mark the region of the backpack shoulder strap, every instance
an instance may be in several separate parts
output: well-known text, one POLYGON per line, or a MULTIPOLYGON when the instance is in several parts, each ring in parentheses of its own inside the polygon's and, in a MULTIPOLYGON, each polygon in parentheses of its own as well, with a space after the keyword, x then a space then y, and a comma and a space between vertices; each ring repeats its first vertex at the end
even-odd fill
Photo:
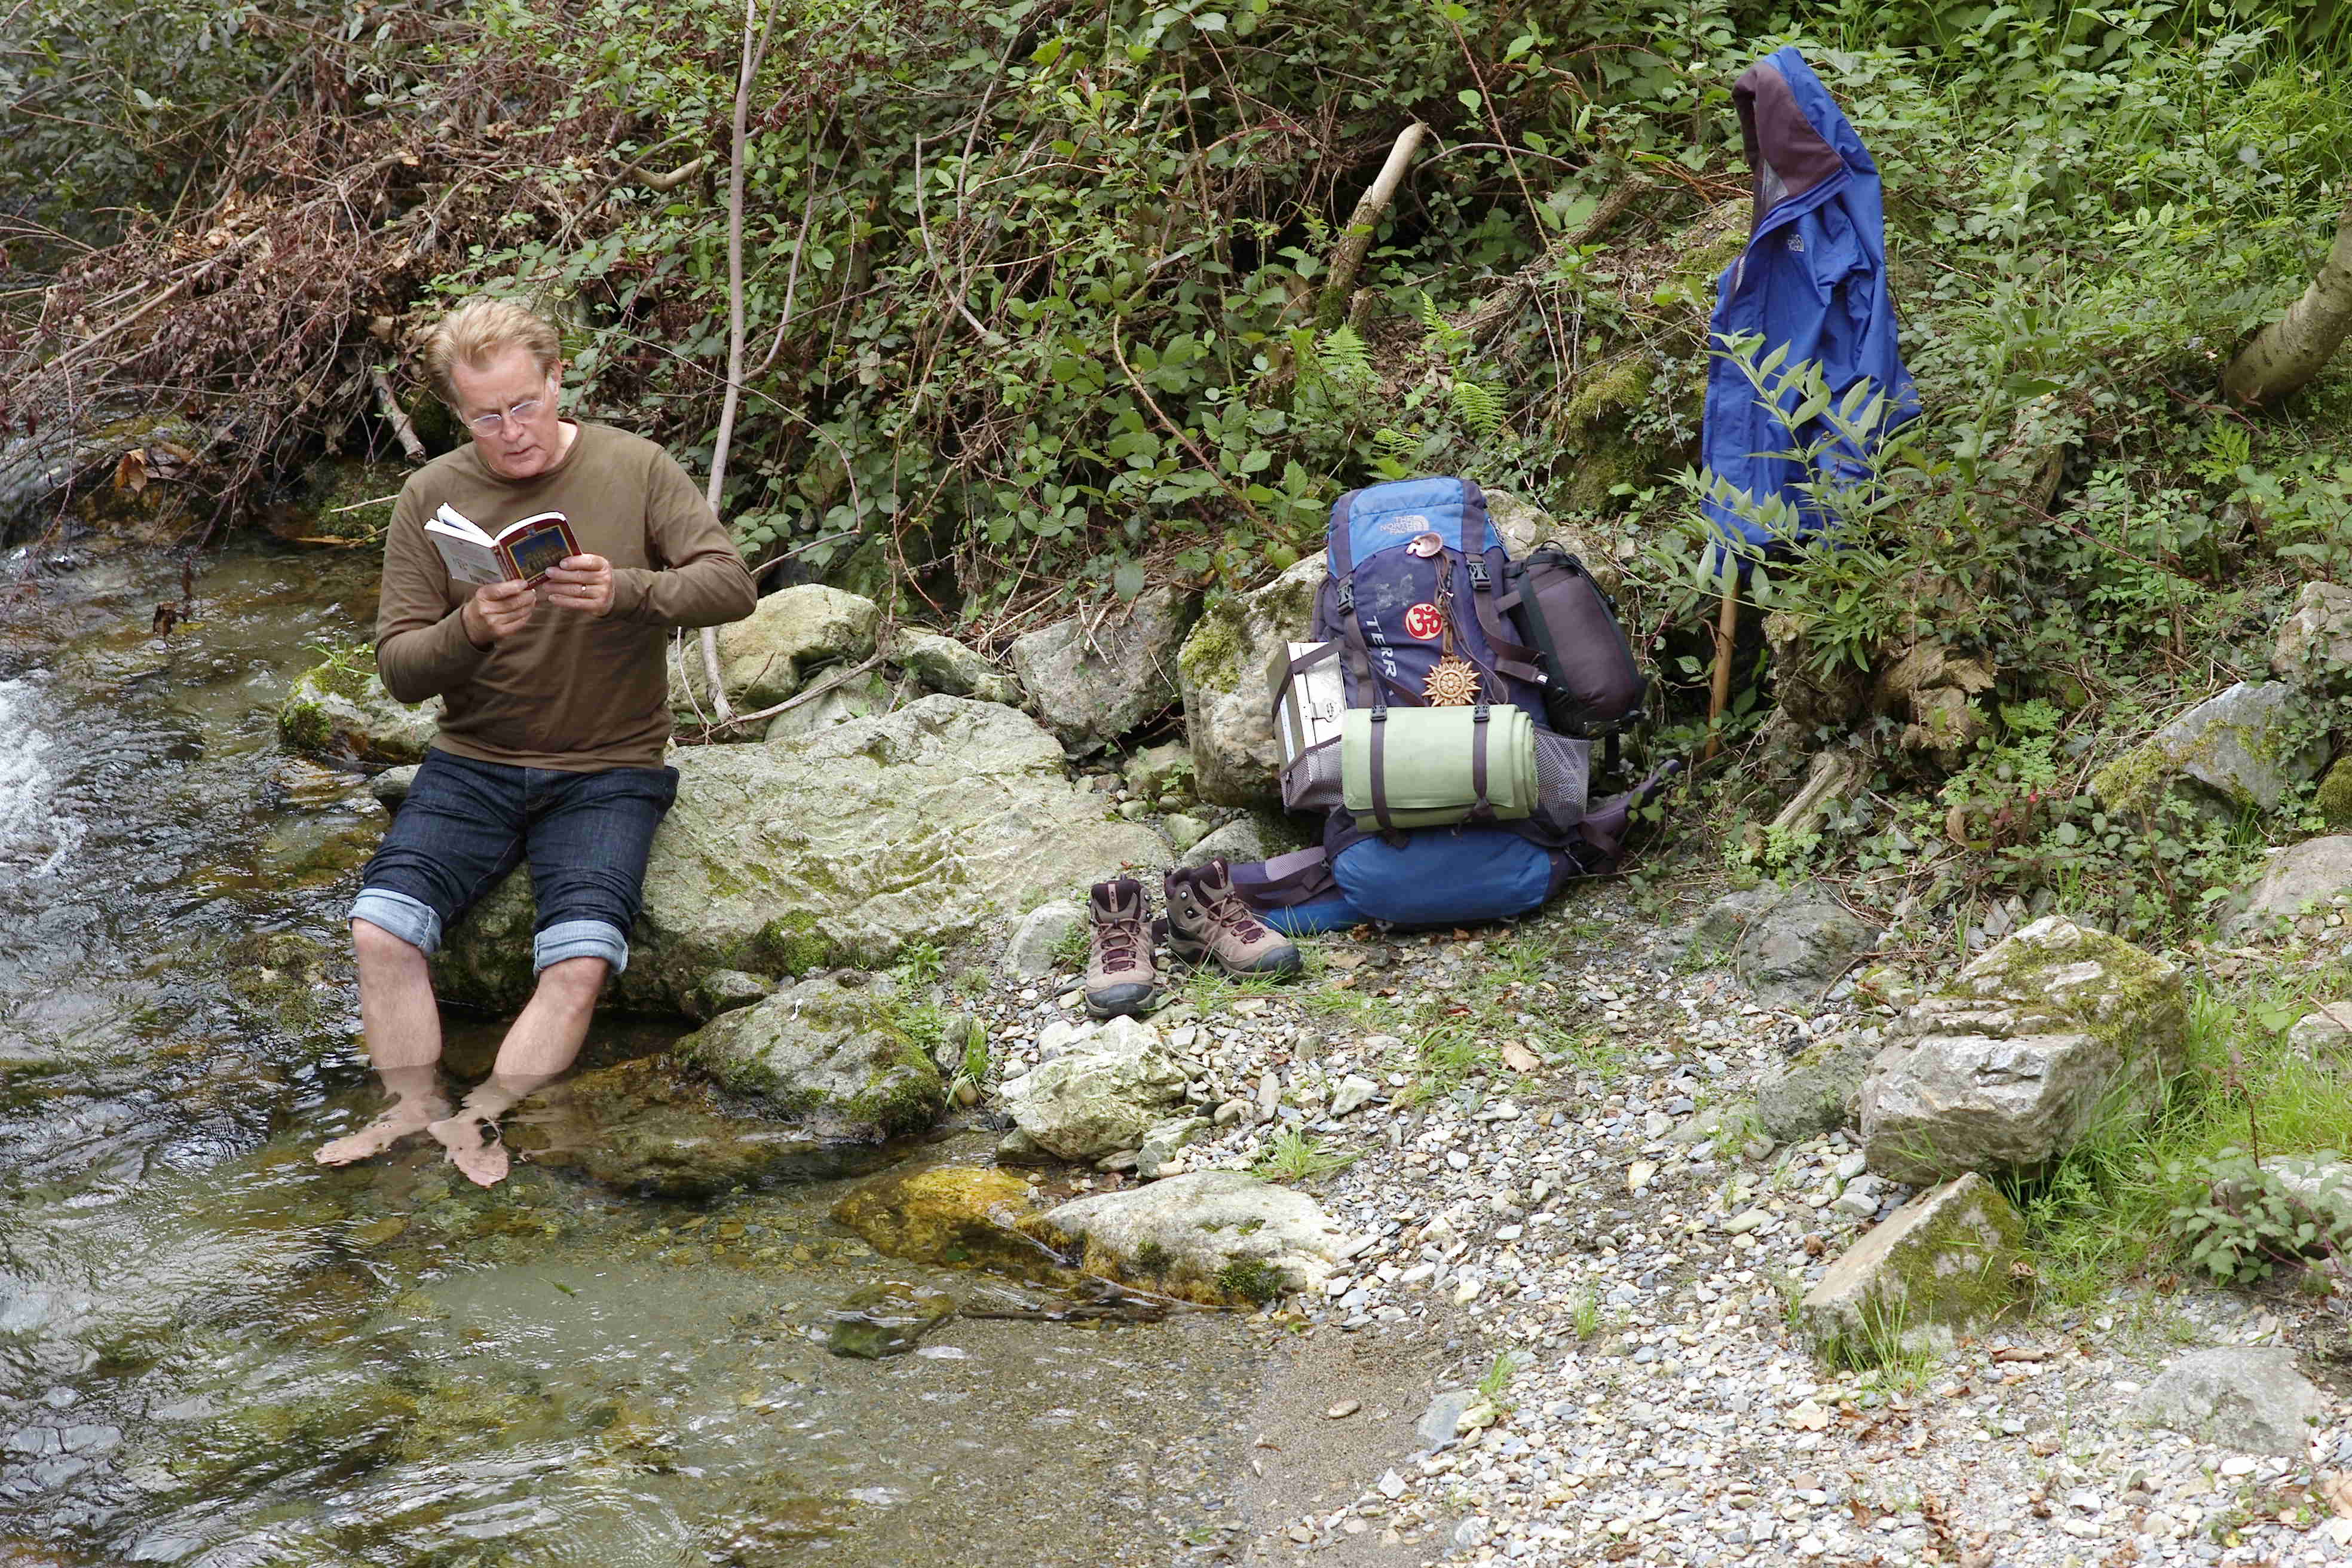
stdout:
POLYGON ((1534 650, 1505 632, 1495 604, 1502 585, 1493 581, 1485 555, 1488 520, 1483 492, 1474 480, 1463 479, 1464 493, 1459 549, 1472 581, 1472 599, 1478 623, 1496 658, 1496 667, 1500 674, 1540 686, 1546 682, 1534 650))

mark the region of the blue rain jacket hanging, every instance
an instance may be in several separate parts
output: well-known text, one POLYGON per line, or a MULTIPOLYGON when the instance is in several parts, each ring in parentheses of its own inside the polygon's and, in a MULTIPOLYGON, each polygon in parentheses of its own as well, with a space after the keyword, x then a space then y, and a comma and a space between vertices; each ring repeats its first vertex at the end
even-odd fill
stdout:
POLYGON ((1807 489, 1849 485, 1867 474, 1879 439, 1919 412, 1916 391, 1897 351, 1895 320, 1885 280, 1881 182, 1874 162, 1843 111, 1796 47, 1783 47, 1748 68, 1733 88, 1752 177, 1751 236, 1744 250, 1721 277, 1710 327, 1711 363, 1703 424, 1702 456, 1708 489, 1703 510, 1715 537, 1749 558, 1828 527, 1832 520, 1807 489), (1834 406, 1861 408, 1877 393, 1885 396, 1873 427, 1845 435, 1818 414, 1792 430, 1802 395, 1780 378, 1808 361, 1819 364, 1834 406), (1777 352, 1782 356, 1762 394, 1729 352, 1738 339, 1762 340, 1749 350, 1759 363, 1777 352))

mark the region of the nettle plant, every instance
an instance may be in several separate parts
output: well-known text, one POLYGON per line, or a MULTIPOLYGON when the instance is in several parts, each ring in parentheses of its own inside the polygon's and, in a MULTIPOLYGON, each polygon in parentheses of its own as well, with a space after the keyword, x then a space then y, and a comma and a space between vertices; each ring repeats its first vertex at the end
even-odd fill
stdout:
MULTIPOLYGON (((2317 1265, 2340 1275, 2347 1244, 2352 1240, 2343 1172, 2339 1166, 2313 1191, 2289 1180, 2246 1151, 2231 1148, 2191 1166, 2176 1161, 2165 1168, 2168 1182, 2200 1191, 2202 1194, 2173 1207, 2168 1215, 2168 1228, 2185 1249, 2188 1261, 2224 1283, 2249 1284, 2269 1278, 2281 1268, 2317 1265)), ((2318 1167, 2333 1166, 2336 1155, 2323 1152, 2313 1162, 2318 1167)))

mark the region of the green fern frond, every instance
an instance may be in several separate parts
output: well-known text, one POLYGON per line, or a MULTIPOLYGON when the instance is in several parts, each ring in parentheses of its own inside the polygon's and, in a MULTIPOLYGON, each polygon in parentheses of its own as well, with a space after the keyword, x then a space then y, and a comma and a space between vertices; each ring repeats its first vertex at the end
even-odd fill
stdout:
POLYGON ((1415 309, 1417 320, 1423 328, 1429 348, 1449 359, 1468 342, 1467 334, 1449 323, 1436 308, 1431 296, 1425 291, 1418 295, 1415 309))
POLYGON ((1503 396, 1493 388, 1465 378, 1455 378, 1451 384, 1451 396, 1456 413, 1467 428, 1481 440, 1490 438, 1501 429, 1507 411, 1503 396))
POLYGON ((1318 371, 1327 380, 1340 385, 1357 384, 1369 381, 1372 374, 1368 344, 1350 326, 1342 324, 1323 336, 1314 350, 1318 371))

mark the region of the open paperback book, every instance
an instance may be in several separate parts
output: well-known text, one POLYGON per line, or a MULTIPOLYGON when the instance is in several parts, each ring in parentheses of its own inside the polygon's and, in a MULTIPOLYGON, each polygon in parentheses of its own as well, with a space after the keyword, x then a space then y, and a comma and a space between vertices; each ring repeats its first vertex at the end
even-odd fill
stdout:
POLYGON ((542 512, 514 521, 492 535, 445 502, 424 524, 425 531, 439 550, 453 579, 484 584, 513 580, 535 584, 565 558, 581 552, 564 514, 555 511, 542 512))

